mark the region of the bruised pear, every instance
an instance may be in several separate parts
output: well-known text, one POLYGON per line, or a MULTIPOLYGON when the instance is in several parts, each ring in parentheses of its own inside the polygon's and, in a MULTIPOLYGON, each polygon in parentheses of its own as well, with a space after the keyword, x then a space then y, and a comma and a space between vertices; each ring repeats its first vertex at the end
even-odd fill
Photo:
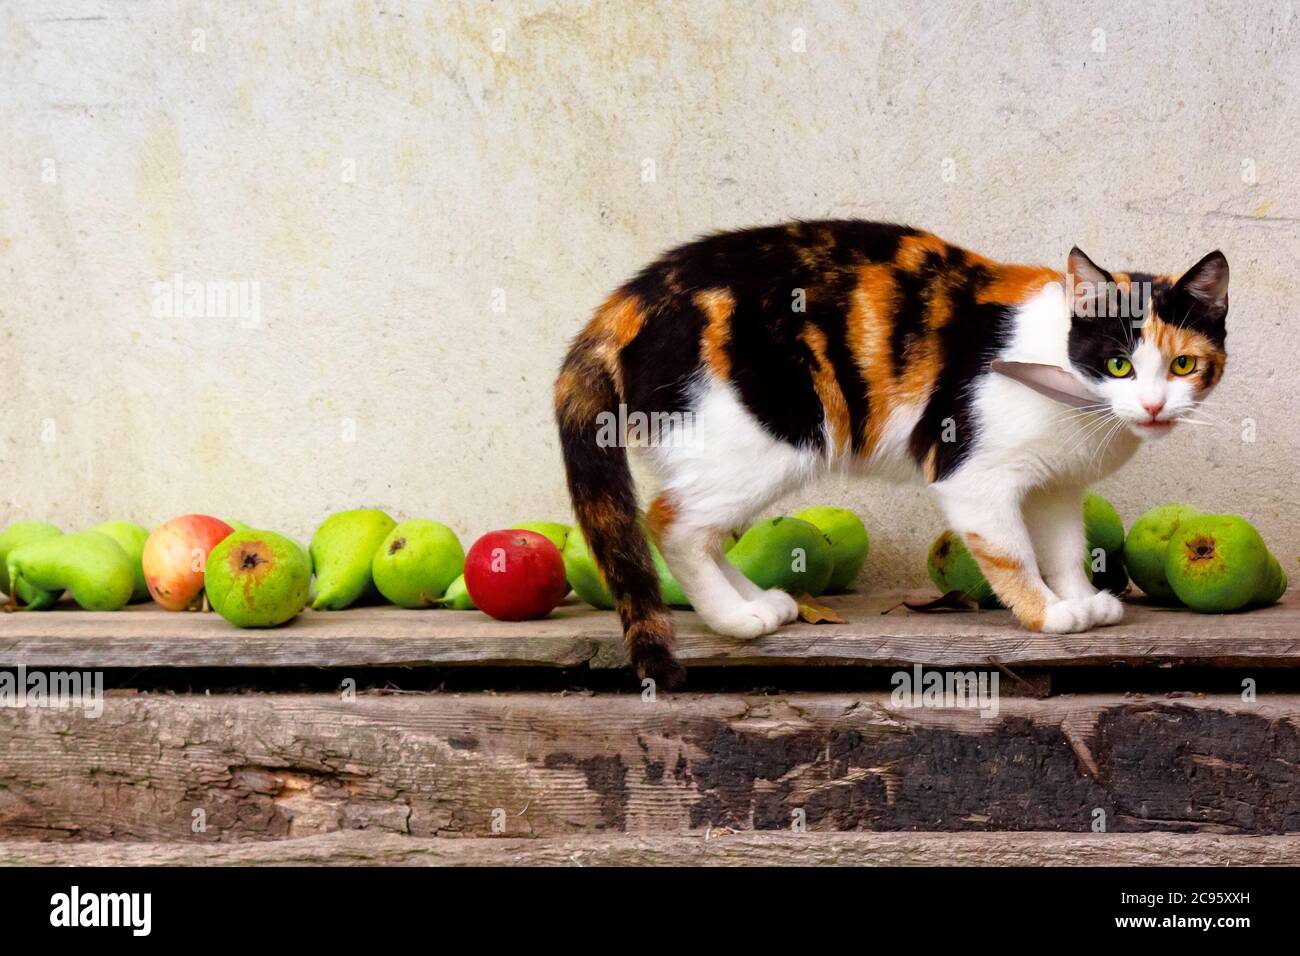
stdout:
POLYGON ((945 530, 935 540, 929 549, 927 565, 930 578, 942 594, 956 591, 986 608, 999 607, 1000 603, 974 557, 970 553, 959 535, 950 530, 945 530))
POLYGON ((215 546, 208 556, 204 576, 204 585, 209 604, 226 620, 241 628, 277 627, 295 617, 306 604, 310 588, 311 567, 308 555, 296 541, 270 531, 248 530, 233 532, 215 546))
POLYGON ((1277 587, 1276 572, 1280 572, 1280 565, 1275 565, 1261 536, 1250 524, 1240 517, 1228 515, 1203 515, 1184 519, 1169 540, 1165 557, 1165 572, 1168 582, 1177 598, 1193 610, 1210 613, 1232 612, 1251 604, 1271 603, 1270 597, 1277 587))
POLYGON ((1165 557, 1169 541, 1184 520, 1200 515, 1198 510, 1186 504, 1172 503, 1155 507, 1140 517, 1132 526, 1124 543, 1124 560, 1128 574, 1136 585, 1151 598, 1166 603, 1175 603, 1177 598, 1166 576, 1165 557))

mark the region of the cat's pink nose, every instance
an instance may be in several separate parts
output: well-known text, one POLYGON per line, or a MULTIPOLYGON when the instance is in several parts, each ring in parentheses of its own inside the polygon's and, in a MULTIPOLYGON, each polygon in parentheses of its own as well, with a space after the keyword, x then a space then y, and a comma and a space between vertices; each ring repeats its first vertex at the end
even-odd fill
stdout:
POLYGON ((1165 401, 1162 399, 1154 402, 1142 401, 1141 404, 1145 411, 1154 419, 1164 407, 1165 401))

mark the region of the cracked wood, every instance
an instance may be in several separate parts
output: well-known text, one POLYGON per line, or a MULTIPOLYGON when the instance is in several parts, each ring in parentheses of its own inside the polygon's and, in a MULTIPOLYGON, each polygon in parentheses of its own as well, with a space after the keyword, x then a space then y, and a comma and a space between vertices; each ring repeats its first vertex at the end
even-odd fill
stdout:
POLYGON ((1300 696, 1147 698, 1112 695, 1003 700, 994 719, 972 710, 897 708, 887 694, 681 695, 648 703, 635 694, 451 694, 362 695, 351 703, 326 694, 109 697, 98 720, 72 710, 0 709, 0 838, 226 842, 288 838, 351 830, 415 836, 555 836, 602 832, 656 833, 717 828, 784 830, 800 815, 810 830, 1089 830, 1100 809, 1110 831, 1164 830, 1235 834, 1300 832, 1300 696))

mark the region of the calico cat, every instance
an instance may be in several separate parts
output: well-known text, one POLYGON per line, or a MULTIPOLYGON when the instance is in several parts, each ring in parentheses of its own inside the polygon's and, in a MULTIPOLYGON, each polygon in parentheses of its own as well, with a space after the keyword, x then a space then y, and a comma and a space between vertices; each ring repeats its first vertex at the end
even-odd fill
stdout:
POLYGON ((797 606, 784 591, 758 589, 720 555, 721 538, 781 495, 835 466, 924 480, 952 529, 962 536, 997 595, 1031 631, 1069 633, 1118 622, 1124 611, 1118 598, 1091 586, 1083 564, 1082 500, 1086 486, 1123 465, 1143 440, 1163 435, 1195 409, 1222 377, 1229 264, 1216 250, 1180 277, 1105 272, 1075 247, 1064 274, 1044 267, 997 263, 910 227, 861 221, 828 221, 759 228, 705 237, 664 255, 608 298, 573 342, 556 383, 555 400, 568 484, 578 522, 615 598, 631 661, 640 674, 670 689, 681 684, 685 672, 673 655, 673 625, 646 540, 649 532, 702 621, 719 633, 753 639, 797 618, 797 606), (996 360, 1058 367, 1090 400, 1071 408, 990 369, 996 360), (642 520, 627 456, 626 445, 637 444, 662 483, 642 520), (636 440, 614 431, 638 424, 636 440))

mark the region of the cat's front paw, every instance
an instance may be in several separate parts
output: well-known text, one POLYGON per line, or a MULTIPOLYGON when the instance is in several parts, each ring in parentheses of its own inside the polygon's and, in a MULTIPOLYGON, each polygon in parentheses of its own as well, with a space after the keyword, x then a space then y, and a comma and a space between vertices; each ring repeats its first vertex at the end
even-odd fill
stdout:
POLYGON ((1093 626, 1107 626, 1117 624, 1124 618, 1124 604, 1112 593, 1105 591, 1100 591, 1089 599, 1092 609, 1092 618, 1093 626))
POLYGON ((1093 598, 1075 598, 1058 601, 1046 607, 1041 632, 1052 634, 1076 633, 1090 629, 1093 625, 1093 598))
POLYGON ((761 599, 771 607, 776 613, 780 624, 788 624, 794 622, 799 617, 799 610, 797 602, 786 592, 776 588, 772 588, 765 591, 761 599))

